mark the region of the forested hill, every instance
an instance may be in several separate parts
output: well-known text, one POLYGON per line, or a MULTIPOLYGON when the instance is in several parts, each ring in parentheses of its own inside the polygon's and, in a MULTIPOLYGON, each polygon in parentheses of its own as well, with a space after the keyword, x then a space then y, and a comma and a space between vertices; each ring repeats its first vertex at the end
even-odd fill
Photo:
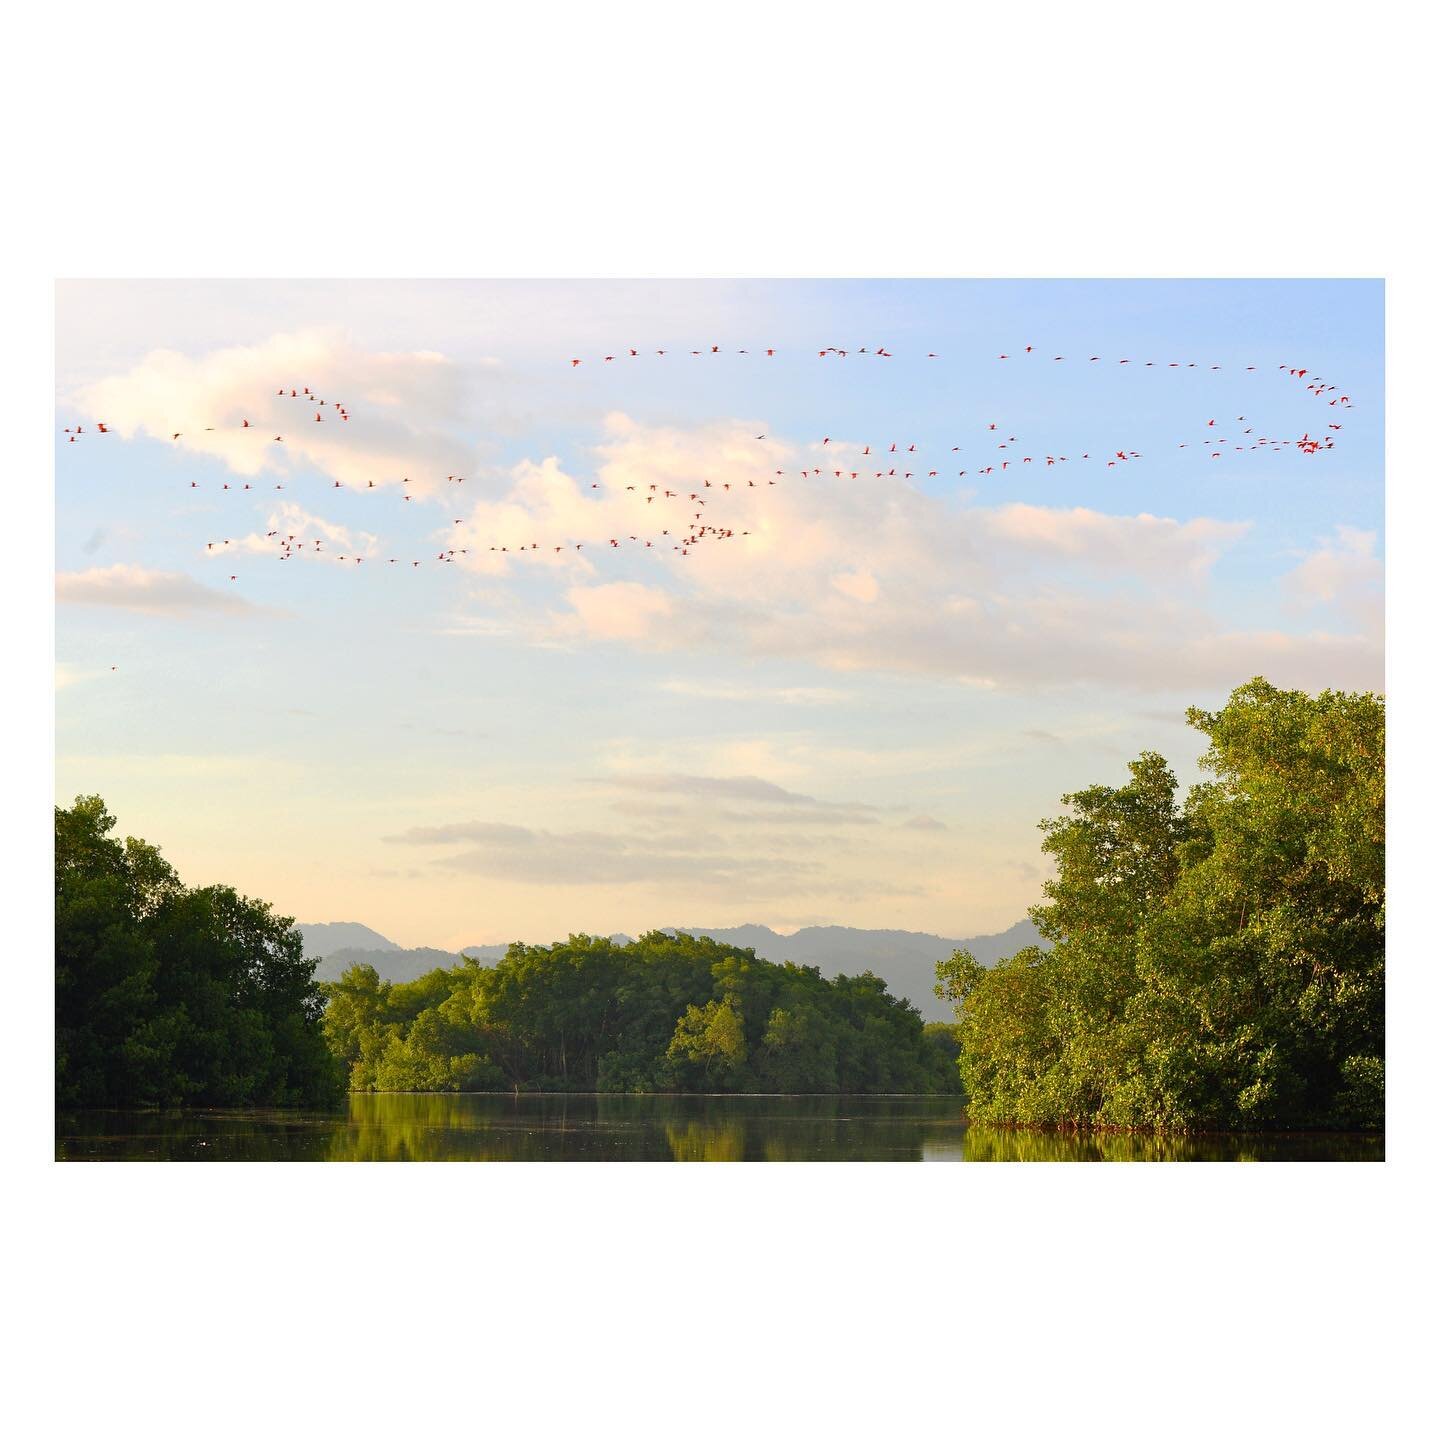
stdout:
POLYGON ((357 965, 326 986, 325 1033, 354 1090, 519 1090, 921 1094, 955 1093, 960 1088, 952 1026, 930 1025, 872 974, 826 980, 816 969, 768 962, 714 940, 656 931, 622 946, 607 938, 577 936, 548 947, 515 945, 492 967, 469 960, 403 985, 381 981, 372 966, 357 965))
MULTIPOLYGON (((785 936, 761 924, 732 927, 665 927, 668 931, 708 937, 727 945, 752 949, 758 957, 775 963, 816 966, 826 978, 870 971, 885 981, 889 992, 910 1001, 927 1021, 950 1021, 954 1010, 934 995, 936 964, 963 947, 986 965, 1043 942, 1028 918, 998 934, 959 939, 902 930, 872 930, 838 926, 812 926, 785 936)), ((382 980, 403 984, 456 962, 455 954, 427 947, 404 949, 363 925, 340 922, 327 925, 301 925, 307 955, 319 957, 316 980, 333 981, 353 964, 371 964, 382 980)), ((491 965, 505 956, 508 945, 467 946, 461 953, 491 965)), ((610 937, 619 944, 629 943, 629 937, 618 935, 610 937)))

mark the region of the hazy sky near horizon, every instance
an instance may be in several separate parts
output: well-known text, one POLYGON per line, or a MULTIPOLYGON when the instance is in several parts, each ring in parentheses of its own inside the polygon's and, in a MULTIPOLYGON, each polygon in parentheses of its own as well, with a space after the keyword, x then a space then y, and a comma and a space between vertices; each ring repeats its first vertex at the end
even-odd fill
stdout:
POLYGON ((1252 674, 1302 688, 1383 688, 1383 286, 1372 281, 83 282, 57 287, 56 798, 102 793, 125 832, 157 842, 189 883, 228 882, 303 921, 360 920, 405 945, 459 945, 675 925, 840 923, 970 934, 1008 927, 1040 896, 1038 824, 1070 789, 1124 781, 1127 758, 1158 748, 1188 783, 1203 741, 1182 720, 1186 705, 1214 706, 1252 674), (736 538, 669 549, 696 509, 736 538), (274 393, 304 386, 349 408, 347 423, 274 393), (1318 399, 1282 365, 1341 387, 1318 399), (1333 439, 1319 455, 1257 440, 1333 439), (307 547, 281 562, 272 530, 307 547))

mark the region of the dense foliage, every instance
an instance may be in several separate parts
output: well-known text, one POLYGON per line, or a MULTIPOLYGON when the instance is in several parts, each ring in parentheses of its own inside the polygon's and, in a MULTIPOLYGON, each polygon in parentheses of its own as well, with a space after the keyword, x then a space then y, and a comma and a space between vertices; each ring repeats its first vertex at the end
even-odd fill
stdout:
POLYGON ((179 1102, 216 1105, 331 1103, 343 1094, 343 1079, 325 1043, 321 1022, 323 1000, 293 922, 221 885, 188 890, 155 847, 131 838, 122 843, 109 836, 116 822, 97 795, 55 812, 56 1028, 57 1103, 63 1106, 121 1106, 179 1102))
POLYGON ((1210 738, 1202 764, 1214 777, 1176 804, 1176 779, 1159 754, 1142 753, 1123 787, 1096 786, 1064 798, 1069 815, 1041 823, 1056 871, 1032 917, 1052 949, 1029 948, 987 970, 962 951, 939 967, 937 992, 956 1002, 963 1077, 972 1115, 985 1121, 1188 1130, 1325 1126, 1372 1127, 1384 1123, 1384 705, 1372 694, 1284 692, 1257 678, 1236 691, 1218 714, 1190 709, 1188 722, 1210 738))
POLYGON ((329 998, 324 1027, 356 1090, 475 1090, 513 1088, 609 1091, 937 1093, 959 1089, 948 1028, 931 1037, 913 1005, 892 995, 872 973, 826 981, 816 968, 767 962, 744 950, 703 938, 654 932, 626 945, 583 935, 546 947, 517 944, 492 968, 467 959, 403 985, 381 982, 372 966, 358 964, 324 988, 329 998))

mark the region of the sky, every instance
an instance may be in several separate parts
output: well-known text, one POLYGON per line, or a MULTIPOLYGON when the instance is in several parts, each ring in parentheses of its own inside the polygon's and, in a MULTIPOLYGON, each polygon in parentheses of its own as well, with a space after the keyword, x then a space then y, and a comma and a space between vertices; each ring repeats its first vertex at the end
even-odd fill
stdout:
POLYGON ((459 946, 671 926, 846 924, 969 935, 1005 929, 1038 900, 1046 872, 1037 825, 1074 789, 1126 780, 1126 760, 1154 748, 1191 784, 1204 741, 1183 719, 1255 675, 1303 689, 1383 689, 1383 285, 1372 281, 905 281, 70 281, 56 292, 56 803, 99 792, 127 832, 158 843, 188 884, 230 883, 302 921, 359 920, 404 945, 459 946), (693 518, 730 534, 675 548, 693 518))

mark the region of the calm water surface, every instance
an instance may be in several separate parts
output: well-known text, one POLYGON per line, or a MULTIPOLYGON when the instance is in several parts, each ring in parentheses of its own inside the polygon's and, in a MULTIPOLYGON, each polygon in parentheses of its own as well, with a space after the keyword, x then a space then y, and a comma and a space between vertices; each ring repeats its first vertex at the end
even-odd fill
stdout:
POLYGON ((1382 1160, 1382 1137, 1345 1135, 1158 1137, 1119 1135, 1077 1136, 1044 1132, 1004 1130, 966 1124, 962 1103, 952 1097, 509 1095, 356 1094, 337 1112, 184 1110, 71 1112, 57 1116, 56 1157, 62 1160, 518 1160, 773 1161, 846 1160, 917 1161, 1382 1160))

